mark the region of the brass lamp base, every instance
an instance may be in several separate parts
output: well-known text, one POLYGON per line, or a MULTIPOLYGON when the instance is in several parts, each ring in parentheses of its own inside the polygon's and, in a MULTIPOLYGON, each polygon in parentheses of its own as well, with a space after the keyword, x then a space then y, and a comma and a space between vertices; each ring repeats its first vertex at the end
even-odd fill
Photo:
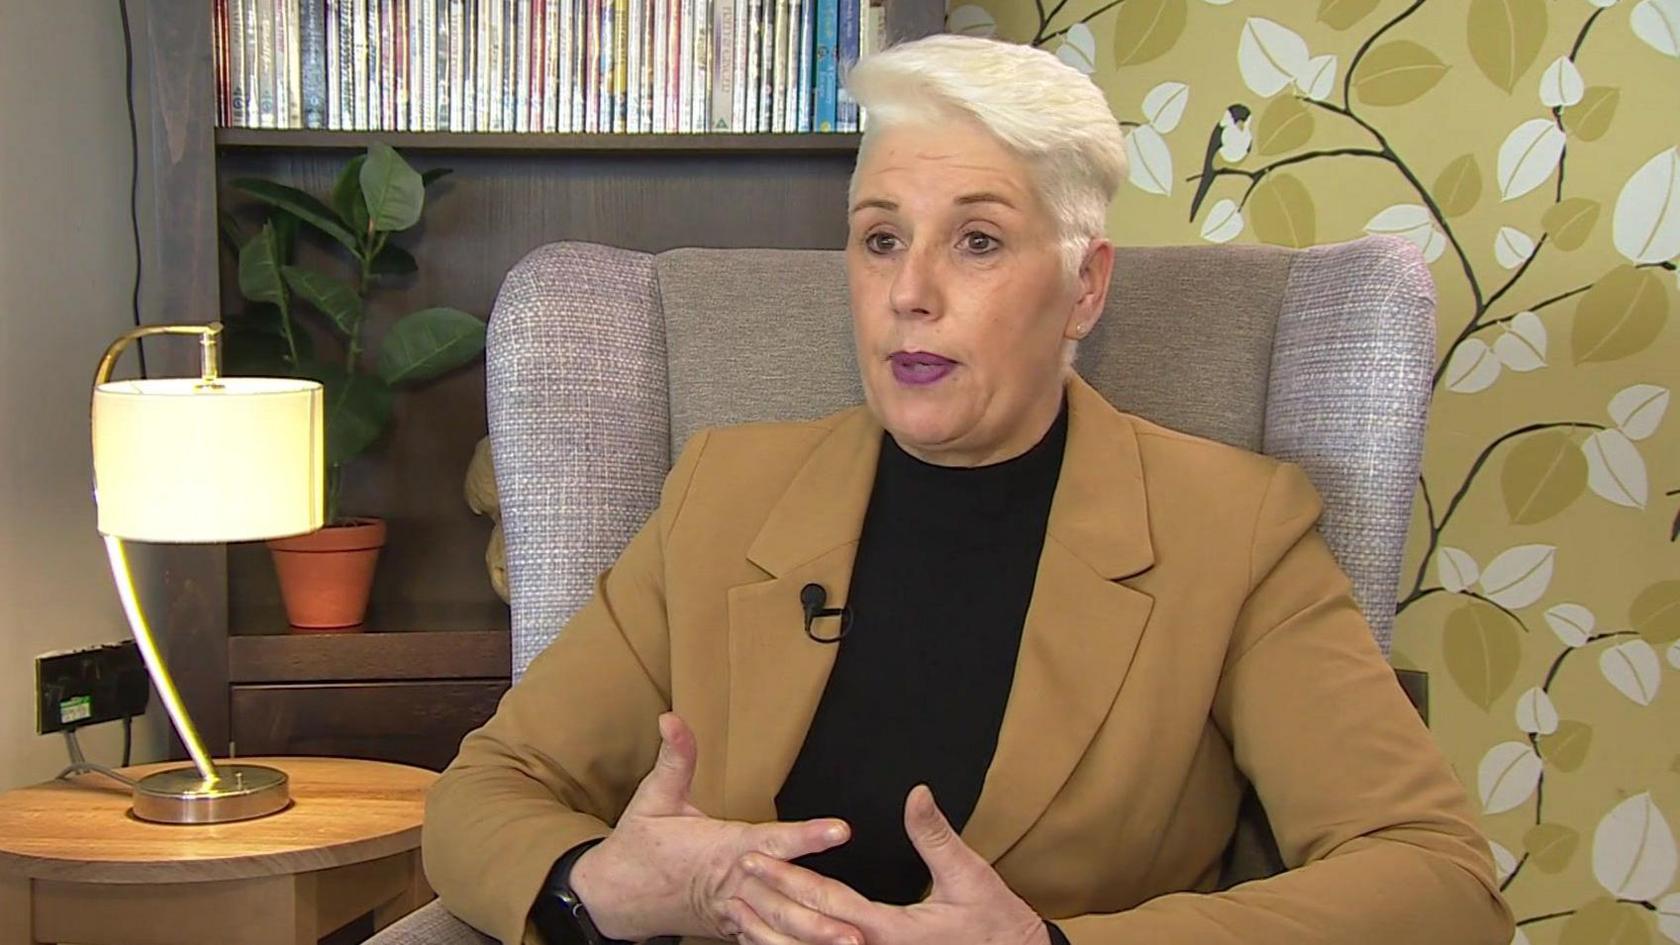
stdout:
POLYGON ((283 771, 266 766, 235 764, 216 765, 218 780, 207 783, 196 768, 191 766, 159 772, 140 779, 133 791, 133 812, 136 818, 150 822, 174 824, 214 824, 258 818, 281 811, 290 805, 288 777, 283 771))

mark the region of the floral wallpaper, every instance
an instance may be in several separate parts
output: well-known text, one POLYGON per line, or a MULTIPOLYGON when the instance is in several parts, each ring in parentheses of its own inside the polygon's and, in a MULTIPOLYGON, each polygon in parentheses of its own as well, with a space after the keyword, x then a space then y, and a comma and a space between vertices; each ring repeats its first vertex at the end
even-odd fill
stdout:
POLYGON ((1128 134, 1132 173, 1110 216, 1110 235, 1122 245, 1246 241, 1302 246, 1388 232, 1413 241, 1428 259, 1439 290, 1439 370, 1393 649, 1395 663, 1431 673, 1433 731, 1481 810, 1518 923, 1517 944, 1631 945, 1680 939, 1675 824, 1680 822, 1680 436, 1668 408, 1680 371, 1680 271, 1680 0, 952 0, 948 29, 1041 46, 1087 74, 1104 90, 1128 134))

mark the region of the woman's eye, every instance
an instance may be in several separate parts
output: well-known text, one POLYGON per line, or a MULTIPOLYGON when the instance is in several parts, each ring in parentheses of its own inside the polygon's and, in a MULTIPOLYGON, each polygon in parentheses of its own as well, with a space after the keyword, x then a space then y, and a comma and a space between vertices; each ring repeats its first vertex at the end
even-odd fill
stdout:
POLYGON ((864 241, 867 249, 873 253, 881 254, 891 251, 897 247, 897 239, 889 234, 881 233, 867 235, 864 241))
POLYGON ((993 251, 1000 245, 998 240, 985 233, 975 231, 964 235, 962 242, 963 248, 971 253, 984 254, 993 251))

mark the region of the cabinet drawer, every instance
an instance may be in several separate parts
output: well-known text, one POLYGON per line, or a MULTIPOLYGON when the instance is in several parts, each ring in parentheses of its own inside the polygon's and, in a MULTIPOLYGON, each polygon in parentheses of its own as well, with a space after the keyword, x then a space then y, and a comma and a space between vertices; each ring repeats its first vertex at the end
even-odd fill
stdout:
POLYGON ((510 687, 507 680, 429 681, 334 684, 238 685, 231 687, 231 727, 236 750, 242 755, 333 755, 399 762, 439 770, 453 758, 464 735, 484 723, 493 713, 502 694, 510 687))

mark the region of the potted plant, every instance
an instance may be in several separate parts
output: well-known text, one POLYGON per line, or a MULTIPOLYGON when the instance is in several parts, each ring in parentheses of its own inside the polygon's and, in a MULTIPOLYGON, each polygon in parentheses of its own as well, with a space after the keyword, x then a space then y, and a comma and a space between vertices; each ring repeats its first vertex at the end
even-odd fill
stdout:
POLYGON ((344 165, 326 202, 293 187, 262 179, 238 179, 231 186, 265 204, 270 211, 259 232, 242 241, 227 222, 223 233, 237 249, 238 286, 249 305, 227 320, 225 348, 228 373, 311 378, 325 386, 325 441, 326 527, 308 535, 269 542, 290 624, 299 629, 346 628, 362 624, 378 554, 385 541, 385 523, 379 519, 346 514, 340 505, 344 467, 375 444, 390 424, 394 397, 402 389, 425 383, 477 359, 485 347, 485 324, 473 315, 448 307, 424 308, 401 317, 378 340, 368 337, 367 313, 371 296, 386 282, 417 270, 415 258, 389 239, 420 222, 428 186, 448 173, 445 168, 418 174, 390 146, 376 143, 344 165), (341 249, 342 275, 293 263, 293 249, 300 226, 308 227, 341 249), (310 317, 336 344, 337 351, 317 351, 301 318, 310 317))

